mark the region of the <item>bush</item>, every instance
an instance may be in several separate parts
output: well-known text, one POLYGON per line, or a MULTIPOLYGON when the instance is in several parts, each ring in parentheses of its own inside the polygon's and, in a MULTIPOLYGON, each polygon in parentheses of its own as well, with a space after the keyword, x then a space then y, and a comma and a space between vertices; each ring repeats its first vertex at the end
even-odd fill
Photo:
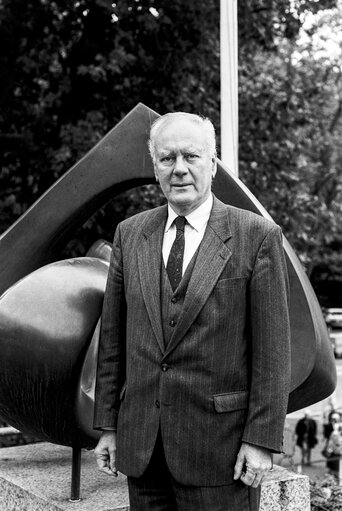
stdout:
POLYGON ((310 480, 311 509, 313 511, 341 511, 342 507, 342 487, 338 485, 337 478, 331 475, 326 475, 323 479, 315 480, 310 480))

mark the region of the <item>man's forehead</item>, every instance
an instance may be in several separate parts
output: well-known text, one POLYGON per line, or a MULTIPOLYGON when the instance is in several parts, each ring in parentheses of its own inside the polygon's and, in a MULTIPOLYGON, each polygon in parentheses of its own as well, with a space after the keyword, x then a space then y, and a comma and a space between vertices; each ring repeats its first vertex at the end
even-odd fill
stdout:
POLYGON ((181 120, 173 121, 162 127, 155 139, 156 147, 160 148, 171 147, 176 145, 179 147, 183 147, 200 149, 205 145, 206 139, 206 134, 202 127, 195 123, 181 120))
POLYGON ((165 143, 164 144, 162 140, 156 145, 156 149, 159 155, 167 154, 172 153, 179 151, 185 153, 202 152, 206 149, 204 144, 187 142, 188 141, 182 141, 179 143, 165 143))
POLYGON ((158 135, 163 134, 163 133, 176 131, 177 132, 180 130, 185 132, 189 131, 190 132, 194 131, 204 133, 204 129, 202 125, 197 122, 193 119, 185 117, 177 117, 168 120, 166 123, 161 126, 158 135))

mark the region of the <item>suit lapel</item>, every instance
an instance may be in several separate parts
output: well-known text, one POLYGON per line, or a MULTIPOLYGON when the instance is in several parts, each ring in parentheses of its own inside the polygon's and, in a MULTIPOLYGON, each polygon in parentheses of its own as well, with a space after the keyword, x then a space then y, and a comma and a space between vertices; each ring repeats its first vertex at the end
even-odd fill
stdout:
POLYGON ((214 201, 212 210, 204 236, 200 246, 191 278, 188 287, 181 314, 179 318, 173 334, 167 347, 166 354, 173 350, 183 338, 209 297, 219 277, 231 256, 231 250, 226 246, 225 242, 231 237, 231 233, 229 225, 227 209, 224 204, 214 197, 214 201))
POLYGON ((154 211, 154 215, 151 220, 147 222, 143 229, 142 241, 138 251, 138 264, 141 288, 143 296, 153 330, 155 336, 162 352, 165 351, 162 326, 161 321, 160 286, 160 276, 162 256, 162 247, 164 228, 167 216, 167 206, 154 211))

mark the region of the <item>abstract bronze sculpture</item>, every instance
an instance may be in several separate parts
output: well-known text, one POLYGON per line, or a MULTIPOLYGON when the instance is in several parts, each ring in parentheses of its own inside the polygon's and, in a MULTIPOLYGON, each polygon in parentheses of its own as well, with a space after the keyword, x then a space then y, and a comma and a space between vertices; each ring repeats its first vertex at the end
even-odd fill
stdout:
MULTIPOLYGON (((106 277, 108 253, 105 246, 92 252, 89 257, 57 262, 61 251, 77 228, 109 199, 127 189, 154 181, 153 167, 146 144, 150 126, 157 114, 140 103, 84 157, 45 193, 11 228, 0 237, 0 293, 4 293, 0 300, 0 413, 12 425, 46 440, 64 445, 92 448, 99 436, 92 428, 93 392, 99 319, 106 277)), ((289 411, 297 410, 325 398, 333 392, 336 382, 336 369, 324 320, 314 292, 294 252, 284 238, 284 244, 290 281, 290 311, 292 342, 292 376, 289 411)), ((264 209, 240 181, 232 175, 218 161, 218 171, 213 188, 216 196, 224 202, 268 216, 264 209)))

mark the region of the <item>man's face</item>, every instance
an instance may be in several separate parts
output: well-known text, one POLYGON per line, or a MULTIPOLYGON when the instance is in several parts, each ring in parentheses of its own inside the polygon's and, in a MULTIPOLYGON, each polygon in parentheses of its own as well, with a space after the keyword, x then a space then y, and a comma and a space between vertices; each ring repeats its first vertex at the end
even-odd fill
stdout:
POLYGON ((202 204, 209 196, 211 189, 211 182, 216 172, 216 160, 214 156, 209 154, 207 146, 207 135, 203 128, 192 121, 183 119, 171 121, 162 128, 155 139, 155 161, 154 168, 156 177, 159 182, 163 192, 175 212, 185 216, 202 204))

